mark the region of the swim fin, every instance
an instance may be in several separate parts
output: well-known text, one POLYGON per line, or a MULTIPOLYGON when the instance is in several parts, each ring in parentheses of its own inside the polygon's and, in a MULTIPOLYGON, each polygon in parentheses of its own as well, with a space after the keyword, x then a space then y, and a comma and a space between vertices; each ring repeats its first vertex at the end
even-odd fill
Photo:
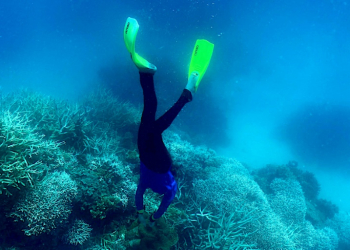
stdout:
POLYGON ((136 53, 135 49, 135 45, 137 34, 139 29, 139 25, 136 19, 128 17, 124 29, 124 41, 127 49, 130 54, 133 61, 140 71, 144 72, 148 72, 149 71, 154 73, 157 69, 154 65, 150 63, 145 59, 136 53))
POLYGON ((198 78, 195 84, 195 90, 197 89, 208 67, 213 53, 214 45, 206 40, 202 39, 198 39, 196 42, 192 55, 188 76, 189 80, 191 77, 192 73, 198 74, 198 78))

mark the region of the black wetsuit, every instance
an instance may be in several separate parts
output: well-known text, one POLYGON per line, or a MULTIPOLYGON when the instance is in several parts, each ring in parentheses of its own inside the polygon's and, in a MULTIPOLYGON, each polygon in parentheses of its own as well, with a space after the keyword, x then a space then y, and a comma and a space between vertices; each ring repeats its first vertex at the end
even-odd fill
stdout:
POLYGON ((163 131, 169 127, 186 103, 192 100, 192 95, 190 91, 186 89, 184 89, 182 94, 176 103, 164 114, 156 120, 157 100, 154 86, 153 75, 145 73, 140 73, 140 82, 143 90, 144 100, 144 107, 138 134, 138 148, 141 162, 149 169, 157 173, 165 173, 169 171, 171 167, 172 161, 169 153, 163 142, 162 135, 163 131))
POLYGON ((192 95, 190 91, 185 89, 176 103, 162 116, 156 120, 155 119, 157 104, 157 100, 154 87, 153 76, 152 74, 140 73, 140 80, 144 96, 144 106, 138 136, 138 146, 140 158, 140 179, 135 196, 135 202, 137 210, 139 211, 143 210, 143 196, 147 188, 149 188, 158 193, 163 195, 162 201, 158 209, 152 216, 154 219, 158 219, 163 215, 174 198, 177 190, 177 184, 170 170, 171 169, 172 161, 169 153, 164 144, 162 137, 162 132, 169 127, 186 103, 192 100, 192 95))

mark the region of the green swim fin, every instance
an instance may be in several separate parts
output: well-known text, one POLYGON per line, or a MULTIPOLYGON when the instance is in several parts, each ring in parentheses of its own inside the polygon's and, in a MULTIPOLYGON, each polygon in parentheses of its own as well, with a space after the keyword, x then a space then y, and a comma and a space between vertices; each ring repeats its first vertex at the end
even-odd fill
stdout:
POLYGON ((131 57, 136 66, 141 70, 139 71, 150 69, 151 71, 155 71, 156 67, 145 59, 136 53, 135 49, 135 45, 137 34, 139 29, 139 25, 136 19, 128 17, 124 29, 124 40, 126 47, 128 51, 131 55, 131 57))
POLYGON ((213 53, 214 45, 206 40, 202 39, 198 39, 196 42, 192 55, 188 76, 190 78, 191 74, 194 72, 199 74, 195 87, 197 89, 207 69, 211 59, 213 53))
POLYGON ((128 17, 124 29, 124 41, 128 51, 129 51, 130 54, 134 54, 135 52, 135 43, 137 34, 139 29, 139 25, 136 19, 135 19, 128 17))

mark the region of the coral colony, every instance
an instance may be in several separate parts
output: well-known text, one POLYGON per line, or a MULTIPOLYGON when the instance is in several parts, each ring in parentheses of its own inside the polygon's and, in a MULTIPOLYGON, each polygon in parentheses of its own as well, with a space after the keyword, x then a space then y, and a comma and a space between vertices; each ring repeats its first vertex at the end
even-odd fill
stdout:
MULTIPOLYGON (((234 159, 220 157, 212 150, 203 146, 195 146, 172 131, 165 132, 164 140, 173 158, 173 171, 178 183, 178 190, 175 200, 153 229, 136 222, 134 196, 138 181, 139 161, 136 143, 140 109, 118 100, 105 90, 100 89, 80 103, 73 104, 26 91, 22 91, 2 97, 0 127, 0 166, 1 208, 0 227, 1 249, 66 249, 69 245, 77 249, 101 250, 120 249, 224 249, 286 249, 291 250, 302 249, 317 250, 350 249, 350 214, 341 211, 331 202, 318 198, 320 186, 313 174, 299 169, 296 161, 280 166, 269 165, 261 169, 252 171, 246 166, 234 159)), ((145 200, 147 214, 152 213, 158 206, 161 197, 149 191, 145 200)))

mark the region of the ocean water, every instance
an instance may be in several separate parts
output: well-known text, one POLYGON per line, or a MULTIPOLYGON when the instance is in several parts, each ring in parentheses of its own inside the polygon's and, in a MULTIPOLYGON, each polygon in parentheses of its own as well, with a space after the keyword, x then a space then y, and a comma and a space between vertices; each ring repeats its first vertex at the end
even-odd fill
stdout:
MULTIPOLYGON (((168 109, 178 98, 186 84, 191 55, 196 39, 206 39, 215 44, 214 52, 210 65, 192 102, 187 104, 171 128, 195 146, 201 145, 213 149, 221 156, 237 159, 250 169, 259 169, 269 164, 282 165, 295 160, 301 170, 313 172, 321 187, 319 197, 330 201, 349 214, 350 205, 350 2, 334 0, 306 1, 265 1, 193 0, 123 1, 59 0, 4 1, 0 3, 0 89, 2 97, 24 88, 60 100, 79 102, 100 86, 107 89, 119 100, 138 107, 143 106, 142 93, 138 81, 138 73, 125 48, 123 37, 124 24, 128 17, 136 18, 140 26, 135 50, 158 67, 155 78, 158 101, 158 116, 168 109)), ((8 237, 0 242, 9 247, 8 237)), ((27 249, 19 244, 13 245, 19 249, 27 249)), ((72 246, 65 245, 59 249, 68 249, 72 246)))

